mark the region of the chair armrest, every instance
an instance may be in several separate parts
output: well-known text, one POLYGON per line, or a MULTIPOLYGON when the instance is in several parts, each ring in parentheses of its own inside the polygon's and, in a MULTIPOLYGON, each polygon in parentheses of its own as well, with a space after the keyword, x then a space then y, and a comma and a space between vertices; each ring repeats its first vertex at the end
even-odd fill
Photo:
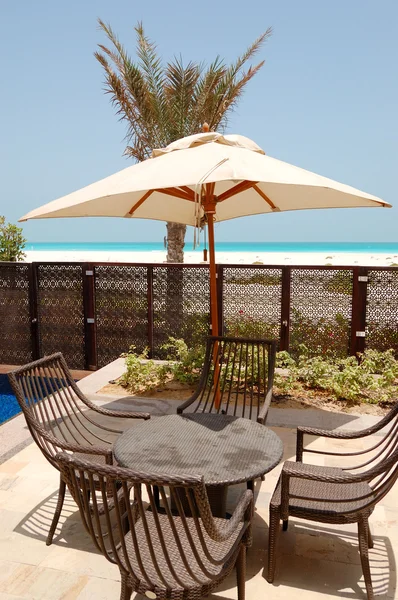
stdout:
POLYGON ((271 387, 268 392, 266 396, 265 400, 260 409, 259 414, 257 420, 257 422, 261 424, 265 424, 268 414, 269 409, 273 396, 273 390, 271 387))
POLYGON ((226 540, 235 532, 239 525, 243 520, 247 521, 251 521, 253 513, 254 503, 254 498, 252 490, 246 490, 241 496, 232 516, 229 520, 225 520, 221 526, 216 522, 214 523, 215 529, 215 535, 208 534, 216 541, 221 542, 226 540), (250 515, 250 520, 245 516, 248 514, 250 515))
POLYGON ((79 398, 87 407, 96 412, 105 416, 108 416, 120 418, 141 418, 146 420, 151 418, 149 413, 145 413, 129 411, 117 411, 108 409, 97 405, 86 397, 74 383, 75 390, 79 398))
MULTIPOLYGON (((303 452, 307 450, 304 447, 304 435, 306 434, 314 436, 323 437, 334 439, 358 439, 370 435, 377 430, 374 425, 373 427, 358 431, 340 430, 327 430, 300 426, 297 428, 296 447, 296 461, 301 462, 302 460, 303 452)), ((317 453, 322 454, 322 451, 317 451, 317 453)))
POLYGON ((108 416, 120 418, 134 418, 147 420, 151 417, 150 413, 145 413, 125 411, 118 411, 112 410, 97 406, 93 404, 92 408, 97 412, 105 416, 108 416))
POLYGON ((184 410, 192 404, 198 397, 200 395, 201 389, 199 386, 195 391, 190 397, 177 407, 177 414, 182 414, 184 410))

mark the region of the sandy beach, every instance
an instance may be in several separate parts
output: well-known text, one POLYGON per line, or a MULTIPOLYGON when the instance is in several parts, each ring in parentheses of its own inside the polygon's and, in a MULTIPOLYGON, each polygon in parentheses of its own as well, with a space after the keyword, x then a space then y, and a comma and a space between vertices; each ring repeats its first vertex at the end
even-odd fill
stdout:
MULTIPOLYGON (((398 255, 383 253, 335 253, 327 254, 323 252, 216 252, 216 262, 220 264, 253 264, 278 265, 313 265, 354 266, 398 266, 398 255)), ((26 250, 26 262, 111 262, 134 263, 162 263, 166 261, 166 251, 135 252, 129 251, 96 251, 90 250, 50 251, 26 250)), ((197 264, 203 262, 203 251, 193 251, 188 248, 184 254, 184 263, 197 264)))

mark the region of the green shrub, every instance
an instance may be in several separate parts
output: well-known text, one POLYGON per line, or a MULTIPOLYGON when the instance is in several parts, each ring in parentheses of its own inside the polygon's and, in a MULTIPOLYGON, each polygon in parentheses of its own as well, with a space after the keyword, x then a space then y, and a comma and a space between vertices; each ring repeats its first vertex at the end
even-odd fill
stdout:
POLYGON ((394 357, 393 350, 378 352, 374 350, 368 350, 362 355, 357 358, 353 356, 343 359, 334 357, 330 354, 326 355, 311 356, 306 346, 300 345, 299 350, 300 354, 296 364, 285 352, 277 354, 277 365, 286 368, 288 374, 275 376, 275 386, 283 393, 293 391, 299 384, 308 389, 327 391, 338 399, 376 403, 391 401, 397 397, 398 389, 398 362, 394 357))
POLYGON ((330 388, 330 380, 333 378, 335 369, 333 362, 320 356, 308 358, 303 355, 299 357, 297 368, 297 379, 304 383, 307 386, 311 388, 326 389, 330 388))
POLYGON ((300 352, 300 349, 304 343, 311 342, 311 348, 308 348, 308 355, 316 356, 323 355, 328 355, 338 357, 342 357, 346 356, 348 347, 350 330, 350 322, 343 314, 337 313, 332 317, 322 317, 316 319, 304 316, 300 310, 292 308, 291 327, 291 338, 290 345, 293 356, 297 356, 300 352))
POLYGON ((233 337, 239 337, 255 339, 256 338, 274 339, 275 337, 279 337, 279 331, 280 327, 278 323, 274 322, 265 321, 261 319, 256 319, 242 309, 234 316, 225 318, 225 325, 226 335, 233 337))
POLYGON ((152 389, 164 384, 167 376, 167 372, 162 365, 158 365, 153 361, 148 359, 148 349, 137 355, 135 346, 131 346, 128 353, 124 355, 126 370, 117 382, 131 392, 140 393, 152 389))
POLYGON ((173 361, 164 368, 172 375, 174 379, 182 383, 195 384, 199 379, 204 361, 205 351, 205 346, 198 344, 192 347, 188 347, 186 343, 183 339, 178 339, 170 337, 168 342, 161 347, 167 354, 167 359, 173 361))
MULTIPOLYGON (((283 374, 275 373, 275 386, 280 393, 288 393, 297 390, 320 390, 328 392, 336 398, 358 402, 381 403, 390 401, 397 397, 398 387, 398 362, 394 357, 393 351, 378 352, 374 350, 367 350, 358 359, 352 356, 344 359, 334 357, 330 355, 312 356, 305 345, 300 345, 297 362, 285 351, 277 353, 276 366, 285 370, 283 374)), ((147 350, 140 354, 136 353, 134 345, 125 356, 126 362, 126 370, 118 382, 131 391, 140 393, 160 386, 170 379, 191 385, 197 383, 203 367, 205 351, 204 345, 189 347, 184 340, 170 337, 168 342, 163 347, 169 362, 164 365, 158 365, 152 360, 147 359, 147 350)), ((257 364, 258 360, 262 363, 262 357, 249 356, 247 361, 248 369, 246 373, 246 360, 242 364, 242 368, 245 372, 243 380, 251 380, 251 363, 257 364)), ((225 365, 221 365, 221 379, 231 379, 231 375, 225 365)), ((267 366, 266 362, 260 366, 266 372, 267 366)))
POLYGON ((26 257, 23 251, 26 241, 22 234, 22 229, 10 223, 6 223, 4 216, 0 216, 0 261, 10 261, 12 262, 21 261, 26 257))
POLYGON ((279 368, 291 368, 296 366, 296 362, 295 361, 287 351, 281 351, 276 353, 276 367, 279 368))

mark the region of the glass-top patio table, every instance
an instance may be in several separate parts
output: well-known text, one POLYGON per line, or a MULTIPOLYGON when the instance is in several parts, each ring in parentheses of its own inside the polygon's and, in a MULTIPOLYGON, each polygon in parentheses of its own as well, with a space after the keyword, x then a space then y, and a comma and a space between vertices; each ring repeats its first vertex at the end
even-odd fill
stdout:
POLYGON ((114 446, 114 456, 119 465, 149 474, 170 475, 203 475, 215 516, 226 516, 226 498, 228 486, 249 481, 252 488, 254 480, 261 477, 271 470, 281 461, 283 453, 283 444, 279 437, 268 428, 251 420, 227 415, 200 413, 155 417, 137 424, 119 437, 114 446))

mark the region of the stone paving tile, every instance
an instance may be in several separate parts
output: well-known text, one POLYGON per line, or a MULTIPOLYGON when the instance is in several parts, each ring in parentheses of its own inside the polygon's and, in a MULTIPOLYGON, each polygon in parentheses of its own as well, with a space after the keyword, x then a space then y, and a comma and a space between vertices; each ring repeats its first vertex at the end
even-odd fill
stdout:
MULTIPOLYGON (((71 498, 67 496, 53 545, 47 548, 45 541, 56 503, 59 478, 57 471, 48 464, 35 445, 30 445, 0 467, 0 600, 37 599, 50 600, 105 600, 120 597, 120 578, 118 568, 96 552, 91 540, 83 528, 76 505, 71 498)), ((335 526, 291 519, 288 531, 279 535, 277 550, 277 571, 274 584, 270 585, 266 580, 268 553, 268 504, 281 469, 279 465, 266 476, 264 483, 259 481, 255 483, 256 511, 254 519, 253 544, 247 555, 247 569, 246 596, 249 600, 260 598, 295 600, 300 593, 307 599, 364 598, 364 588, 358 550, 356 525, 335 526)), ((398 547, 398 486, 394 487, 376 508, 370 520, 374 541, 374 549, 370 551, 371 568, 377 599, 398 597, 396 590, 396 563, 393 550, 398 547)), ((231 574, 218 590, 208 598, 216 600, 231 600, 237 597, 235 574, 231 574)), ((273 427, 285 444, 285 457, 291 460, 295 459, 295 430, 273 427)), ((317 439, 309 439, 310 447, 341 451, 339 444, 317 439)), ((230 513, 246 485, 232 487, 227 500, 230 513)), ((306 462, 317 462, 317 455, 308 455, 306 462)), ((144 600, 145 596, 133 595, 134 600, 144 600)), ((347 459, 341 459, 339 465, 347 464, 347 459)))
MULTIPOLYGON (((118 581, 89 577, 84 587, 77 594, 73 593, 63 596, 62 600, 106 600, 119 598, 120 594, 120 581, 118 581)), ((134 598, 139 599, 138 594, 134 598)), ((141 598, 147 599, 143 595, 141 598)))
MULTIPOLYGON (((325 594, 341 597, 366 598, 361 565, 345 565, 340 563, 294 555, 289 555, 278 561, 275 579, 275 585, 285 586, 286 596, 296 597, 300 591, 305 592, 305 598, 311 592, 318 594, 318 598, 323 599, 325 594)), ((374 590, 378 600, 384 598, 394 598, 396 587, 396 573, 389 571, 387 563, 382 562, 378 568, 373 561, 371 566, 374 590)), ((273 597, 271 591, 269 597, 273 597)))
POLYGON ((0 473, 4 473, 13 475, 15 474, 19 474, 23 468, 28 467, 29 469, 29 462, 27 461, 20 461, 12 459, 11 459, 0 465, 0 473))
POLYGON ((3 592, 37 600, 63 600, 66 594, 74 591, 78 592, 84 587, 87 582, 87 577, 81 576, 63 571, 52 569, 46 569, 30 565, 20 564, 9 576, 0 583, 0 590, 3 592))

